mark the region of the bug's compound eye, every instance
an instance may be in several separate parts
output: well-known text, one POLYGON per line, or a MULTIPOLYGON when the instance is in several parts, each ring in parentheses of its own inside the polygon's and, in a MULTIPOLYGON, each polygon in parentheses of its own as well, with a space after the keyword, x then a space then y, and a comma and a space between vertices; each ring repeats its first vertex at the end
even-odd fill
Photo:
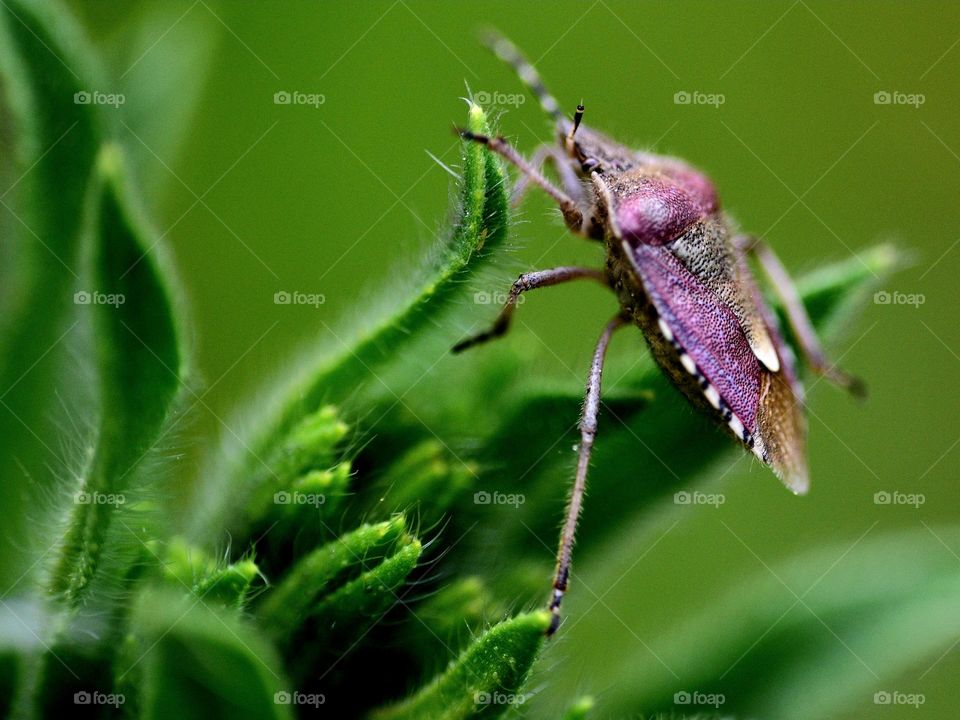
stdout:
POLYGON ((599 161, 594 158, 585 158, 581 163, 581 168, 584 173, 602 172, 599 161))

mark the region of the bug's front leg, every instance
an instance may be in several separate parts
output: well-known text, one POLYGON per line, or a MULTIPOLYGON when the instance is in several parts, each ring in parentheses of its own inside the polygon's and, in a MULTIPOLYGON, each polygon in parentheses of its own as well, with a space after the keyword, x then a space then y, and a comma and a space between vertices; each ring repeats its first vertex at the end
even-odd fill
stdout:
MULTIPOLYGON (((569 163, 569 159, 560 148, 553 144, 546 143, 540 146, 535 150, 530 160, 530 164, 541 171, 547 161, 551 161, 560 179, 563 189, 576 202, 581 202, 583 194, 583 188, 580 180, 569 163)), ((511 192, 511 201, 512 205, 518 205, 529 188, 532 181, 528 175, 522 173, 511 192)))
POLYGON ((775 292, 783 304, 790 327, 794 334, 806 362, 812 371, 824 377, 859 397, 867 395, 865 385, 860 379, 846 373, 829 361, 822 347, 794 283, 788 272, 772 249, 761 239, 749 236, 738 236, 733 244, 740 252, 749 254, 756 258, 764 272, 770 280, 775 292))
POLYGON ((457 343, 451 350, 456 354, 471 347, 504 335, 509 328, 518 299, 523 292, 579 279, 592 279, 606 285, 606 278, 602 271, 578 266, 566 266, 522 274, 512 285, 502 309, 495 322, 488 330, 457 343))
POLYGON ((606 352, 614 332, 628 322, 628 317, 618 315, 606 325, 596 345, 586 387, 584 406, 580 422, 581 439, 578 450, 578 459, 574 483, 568 503, 559 545, 555 574, 549 608, 553 618, 546 635, 553 635, 560 625, 560 607, 568 586, 574 541, 585 491, 589 463, 596 431, 600 405, 602 374, 606 352))
POLYGON ((505 138, 480 135, 461 128, 458 132, 462 138, 486 145, 493 151, 500 155, 508 162, 518 168, 521 173, 550 196, 556 202, 560 209, 567 225, 573 232, 584 235, 584 214, 576 202, 565 192, 558 188, 537 169, 513 148, 505 138))

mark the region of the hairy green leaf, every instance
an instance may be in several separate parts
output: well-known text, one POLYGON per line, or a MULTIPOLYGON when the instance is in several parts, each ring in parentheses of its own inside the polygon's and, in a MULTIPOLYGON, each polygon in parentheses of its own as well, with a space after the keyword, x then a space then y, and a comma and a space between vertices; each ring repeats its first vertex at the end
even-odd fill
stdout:
MULTIPOLYGON (((206 474, 212 484, 206 488, 203 496, 204 510, 198 514, 197 532, 235 522, 237 502, 242 505, 245 494, 270 483, 278 473, 275 456, 276 449, 284 446, 293 430, 302 419, 311 415, 322 402, 335 401, 353 393, 379 366, 399 360, 403 346, 434 323, 436 319, 465 288, 464 281, 475 274, 507 235, 508 205, 504 174, 497 157, 479 144, 466 143, 464 149, 459 212, 451 236, 437 251, 427 273, 398 299, 390 296, 388 309, 370 323, 356 327, 335 353, 324 353, 319 360, 312 360, 258 415, 249 432, 250 438, 239 447, 232 444, 219 453, 214 466, 206 474), (231 484, 230 500, 216 485, 231 484)), ((468 125, 475 133, 490 133, 487 117, 478 105, 470 105, 468 125)))
POLYGON ((421 523, 428 526, 440 519, 454 501, 469 489, 477 473, 477 465, 472 463, 466 465, 451 455, 441 442, 433 438, 414 446, 392 464, 373 490, 377 505, 371 511, 375 518, 398 511, 416 513, 421 523))
POLYGON ((66 535, 50 582, 52 592, 62 596, 69 606, 77 606, 84 598, 105 550, 112 518, 122 511, 135 478, 137 465, 148 455, 169 412, 185 371, 171 304, 171 293, 161 265, 150 251, 155 242, 140 217, 127 188, 118 148, 109 145, 101 152, 97 166, 97 179, 91 207, 89 271, 85 275, 91 284, 79 308, 94 330, 100 410, 100 419, 95 446, 74 500, 66 535))
POLYGON ((239 609, 245 606, 253 580, 261 573, 253 559, 246 558, 234 563, 225 563, 210 556, 201 549, 191 546, 181 538, 175 538, 168 542, 162 568, 163 574, 172 588, 183 590, 211 605, 239 609))
POLYGON ((58 384, 67 349, 78 330, 70 315, 73 294, 79 274, 79 247, 85 199, 104 122, 98 106, 75 102, 76 94, 104 87, 74 20, 54 4, 37 0, 11 0, 0 4, 0 145, 3 149, 0 165, 0 344, 0 473, 0 504, 6 509, 5 531, 0 538, 7 562, 0 564, 0 575, 11 572, 10 581, 30 564, 29 555, 6 545, 23 536, 26 502, 33 496, 23 489, 28 476, 48 489, 61 478, 48 470, 64 462, 52 448, 58 448, 52 386, 70 397, 71 383, 58 384))
POLYGON ((416 565, 422 551, 422 544, 415 538, 408 536, 400 540, 400 549, 377 565, 321 600, 311 611, 313 622, 319 630, 321 640, 326 635, 341 634, 346 629, 359 625, 363 626, 384 613, 399 600, 397 592, 416 565))
POLYGON ((263 624, 274 637, 281 640, 287 638, 300 627, 307 617, 316 612, 319 596, 325 592, 330 593, 332 583, 336 580, 342 581, 352 571, 358 574, 371 563, 383 557, 384 552, 400 538, 406 527, 404 517, 398 516, 389 521, 371 525, 365 525, 315 550, 298 561, 276 587, 269 589, 257 611, 263 624))
POLYGON ((375 712, 371 716, 372 720, 417 720, 421 718, 433 718, 437 720, 453 720, 472 717, 482 710, 488 718, 501 715, 512 707, 525 701, 521 688, 544 641, 551 619, 549 612, 541 611, 519 616, 498 624, 483 634, 458 658, 452 661, 446 671, 432 681, 416 694, 406 700, 375 712))

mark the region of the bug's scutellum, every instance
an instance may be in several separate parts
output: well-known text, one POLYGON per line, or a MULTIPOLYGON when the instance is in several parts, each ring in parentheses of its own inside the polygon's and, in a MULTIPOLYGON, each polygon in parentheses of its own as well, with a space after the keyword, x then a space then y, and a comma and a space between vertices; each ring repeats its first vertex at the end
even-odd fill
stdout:
POLYGON ((499 315, 491 328, 454 346, 455 353, 505 334, 522 292, 579 279, 595 280, 616 292, 621 309, 605 327, 595 348, 586 388, 575 477, 561 533, 549 609, 553 615, 548 636, 559 628, 561 603, 568 586, 574 540, 585 491, 589 462, 597 427, 604 357, 614 331, 630 323, 640 327, 656 361, 691 403, 709 413, 732 436, 764 462, 798 495, 807 492, 806 433, 803 392, 792 351, 782 338, 776 315, 761 293, 746 258, 755 257, 782 304, 797 343, 810 369, 859 395, 863 385, 828 362, 788 273, 769 247, 760 240, 739 234, 721 207, 710 179, 680 159, 632 150, 581 124, 584 108, 579 104, 572 120, 564 116, 535 71, 510 42, 496 35, 488 40, 497 55, 512 66, 555 122, 558 143, 540 146, 528 162, 503 139, 459 131, 463 139, 483 143, 521 171, 514 193, 515 203, 532 184, 555 200, 570 231, 605 244, 605 268, 563 267, 526 273, 516 280, 499 315), (544 175, 540 168, 550 160, 562 184, 562 190, 544 175))

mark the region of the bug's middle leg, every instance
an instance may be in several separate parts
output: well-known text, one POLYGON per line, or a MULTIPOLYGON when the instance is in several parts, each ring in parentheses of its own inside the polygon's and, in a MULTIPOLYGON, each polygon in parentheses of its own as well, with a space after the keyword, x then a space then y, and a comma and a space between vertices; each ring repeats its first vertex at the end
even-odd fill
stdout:
POLYGON ((596 269, 576 266, 565 266, 522 274, 512 285, 500 314, 488 330, 457 343, 451 350, 456 354, 471 347, 504 335, 508 330, 519 298, 522 293, 533 289, 555 285, 578 279, 592 279, 605 285, 607 284, 606 277, 602 271, 596 269))
POLYGON ((566 515, 561 534, 552 593, 548 608, 552 615, 551 623, 547 632, 548 637, 555 633, 560 623, 560 607, 568 586, 575 536, 584 497, 589 463, 596 431, 600 405, 602 373, 607 349, 614 332, 629 322, 627 317, 618 315, 606 325, 596 345, 586 388, 584 405, 580 422, 581 439, 578 450, 578 459, 574 483, 567 506, 566 515))

